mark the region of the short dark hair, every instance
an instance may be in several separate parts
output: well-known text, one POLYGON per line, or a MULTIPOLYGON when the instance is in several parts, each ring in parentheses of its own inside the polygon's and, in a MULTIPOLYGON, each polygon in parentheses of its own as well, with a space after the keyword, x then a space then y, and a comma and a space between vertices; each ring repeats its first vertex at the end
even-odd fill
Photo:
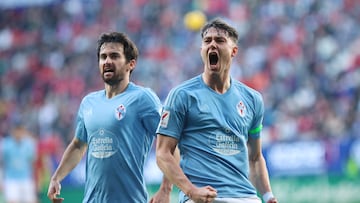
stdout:
POLYGON ((238 33, 235 28, 231 26, 223 20, 219 18, 216 18, 206 23, 201 30, 201 37, 203 38, 205 33, 209 28, 214 27, 214 28, 226 31, 231 39, 237 44, 238 42, 238 37, 239 37, 238 33))
POLYGON ((119 32, 112 32, 108 33, 102 33, 98 40, 97 55, 99 61, 100 53, 101 46, 105 43, 120 43, 123 45, 124 53, 127 62, 129 62, 131 60, 137 60, 139 53, 137 48, 135 44, 126 34, 119 32))

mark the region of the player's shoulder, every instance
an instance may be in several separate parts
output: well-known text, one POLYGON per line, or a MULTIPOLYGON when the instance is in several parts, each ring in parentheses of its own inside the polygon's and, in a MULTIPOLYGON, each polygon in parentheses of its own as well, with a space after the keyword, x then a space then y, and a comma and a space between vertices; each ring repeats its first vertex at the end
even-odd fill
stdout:
POLYGON ((232 78, 231 80, 234 87, 239 91, 241 91, 242 94, 247 95, 250 97, 255 97, 253 98, 261 99, 262 97, 261 93, 257 90, 243 83, 242 82, 232 78))
POLYGON ((155 92, 154 90, 149 87, 142 86, 131 82, 129 84, 128 90, 135 93, 137 95, 141 97, 144 97, 153 98, 157 99, 158 97, 155 92))
POLYGON ((173 89, 170 91, 174 93, 183 92, 193 91, 201 87, 202 86, 201 79, 201 75, 198 75, 194 77, 187 80, 186 80, 173 88, 173 89))
POLYGON ((146 104, 156 105, 160 105, 160 100, 154 90, 149 87, 138 85, 132 82, 130 82, 127 90, 129 94, 130 97, 136 97, 136 99, 140 102, 139 105, 143 105, 146 106, 146 104))
POLYGON ((102 90, 98 90, 91 92, 90 92, 84 96, 83 101, 90 99, 92 99, 102 97, 105 95, 105 91, 104 89, 102 90))

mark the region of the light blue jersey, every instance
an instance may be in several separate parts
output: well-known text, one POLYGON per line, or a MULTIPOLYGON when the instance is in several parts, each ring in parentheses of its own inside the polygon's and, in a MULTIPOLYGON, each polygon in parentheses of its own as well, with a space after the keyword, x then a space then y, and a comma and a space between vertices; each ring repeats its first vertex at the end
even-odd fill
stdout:
MULTIPOLYGON (((157 133, 173 137, 179 140, 178 146, 181 154, 181 167, 191 182, 199 187, 209 185, 217 189, 218 198, 227 198, 248 197, 256 195, 256 190, 249 180, 249 168, 247 146, 248 137, 259 138, 262 126, 262 122, 264 111, 264 105, 261 95, 256 91, 235 80, 231 79, 231 86, 225 94, 218 94, 206 85, 203 81, 200 75, 185 82, 171 91, 166 101, 163 109, 161 121, 158 128, 157 133)), ((181 192, 180 197, 181 203, 187 199, 181 192)))
POLYGON ((122 202, 144 203, 148 201, 148 196, 143 175, 143 169, 145 161, 154 141, 156 128, 160 118, 160 112, 161 107, 159 98, 149 89, 130 83, 126 91, 110 99, 106 98, 105 94, 105 90, 95 92, 88 95, 82 100, 77 117, 76 137, 89 145, 86 157, 86 178, 84 199, 83 203, 122 202))
POLYGON ((2 160, 4 165, 4 180, 13 180, 18 181, 29 180, 33 180, 34 176, 33 165, 36 158, 36 144, 35 140, 29 137, 24 137, 17 141, 13 136, 8 136, 3 139, 2 146, 0 146, 1 151, 0 152, 0 156, 2 156, 2 160))

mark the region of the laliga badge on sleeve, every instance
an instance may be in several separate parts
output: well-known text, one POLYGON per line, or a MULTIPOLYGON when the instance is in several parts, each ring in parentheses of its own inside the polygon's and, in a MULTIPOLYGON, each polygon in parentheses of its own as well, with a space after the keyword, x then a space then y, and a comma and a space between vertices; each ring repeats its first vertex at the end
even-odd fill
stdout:
POLYGON ((170 115, 170 111, 165 110, 162 112, 160 126, 163 128, 167 128, 168 123, 170 115))

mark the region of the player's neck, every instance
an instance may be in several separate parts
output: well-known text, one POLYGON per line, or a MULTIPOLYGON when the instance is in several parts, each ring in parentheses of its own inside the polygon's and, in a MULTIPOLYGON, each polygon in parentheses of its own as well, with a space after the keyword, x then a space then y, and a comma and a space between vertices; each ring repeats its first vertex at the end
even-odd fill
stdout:
POLYGON ((129 84, 129 81, 125 82, 120 82, 119 84, 113 85, 105 84, 105 87, 106 97, 110 99, 111 98, 115 96, 124 92, 127 88, 129 84))
POLYGON ((224 77, 214 74, 210 75, 204 74, 202 76, 204 83, 216 92, 220 94, 224 94, 230 87, 230 77, 228 76, 224 77))

